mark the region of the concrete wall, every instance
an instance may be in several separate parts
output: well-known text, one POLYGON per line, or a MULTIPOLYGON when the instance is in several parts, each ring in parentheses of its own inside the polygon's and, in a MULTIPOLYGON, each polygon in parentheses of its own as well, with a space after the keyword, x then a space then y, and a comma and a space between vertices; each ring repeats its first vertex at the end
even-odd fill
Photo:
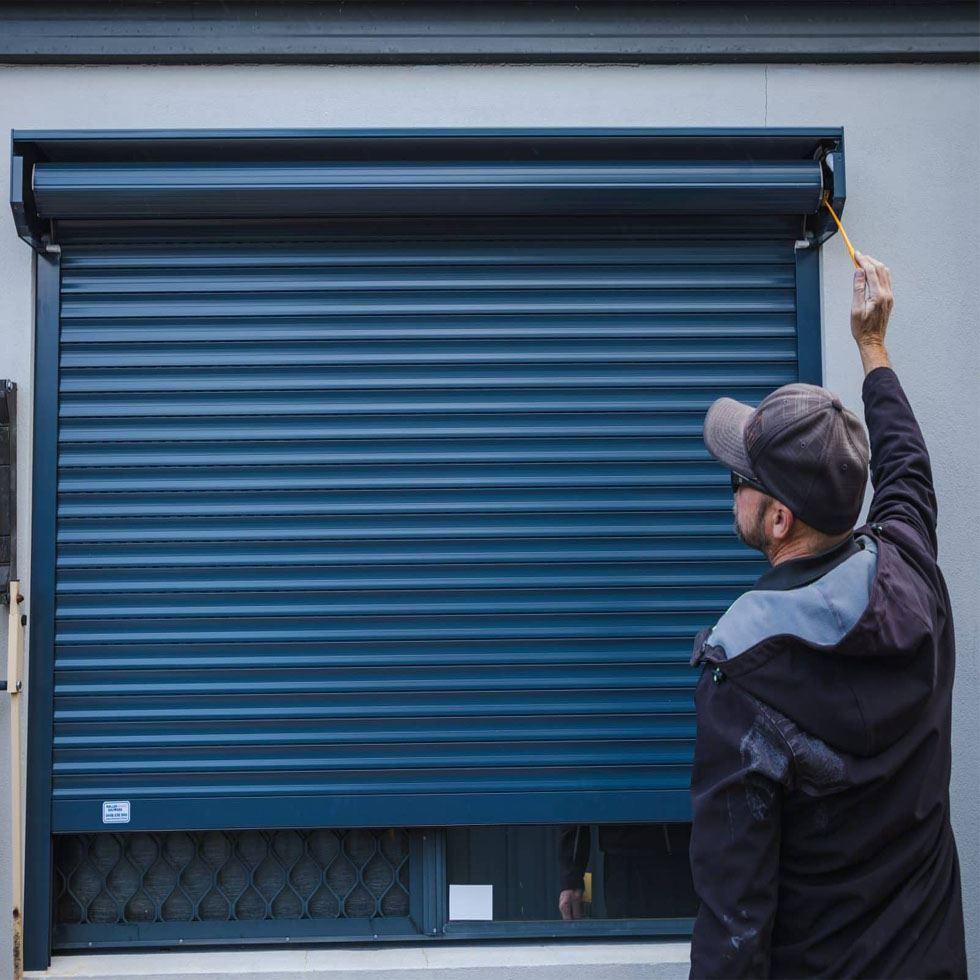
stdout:
MULTIPOLYGON (((359 68, 0 68, 0 135, 14 128, 437 126, 777 126, 844 125, 848 184, 847 227, 856 246, 892 267, 897 298, 889 345, 932 451, 941 510, 940 541, 944 567, 956 609, 959 658, 954 722, 953 815, 960 850, 972 973, 980 976, 980 818, 980 704, 978 700, 978 558, 980 551, 980 456, 978 411, 980 308, 980 70, 975 66, 811 66, 359 68)), ((9 214, 0 216, 0 374, 18 381, 21 396, 19 536, 20 572, 29 590, 29 517, 32 344, 31 253, 16 237, 9 214)), ((838 238, 827 244, 823 260, 825 383, 859 408, 861 375, 848 330, 851 270, 843 245, 838 238)), ((9 909, 8 799, 0 793, 0 909, 9 909)), ((7 784, 6 700, 0 710, 0 785, 7 784)), ((0 951, 10 948, 7 914, 0 916, 0 951)), ((0 153, 0 188, 9 186, 7 151, 0 153)), ((0 979, 8 965, 6 951, 0 957, 0 979)))

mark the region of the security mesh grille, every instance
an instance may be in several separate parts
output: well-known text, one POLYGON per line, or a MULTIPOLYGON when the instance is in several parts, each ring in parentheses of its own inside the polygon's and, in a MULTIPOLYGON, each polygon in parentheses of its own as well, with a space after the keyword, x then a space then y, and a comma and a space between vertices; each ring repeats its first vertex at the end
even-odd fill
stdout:
POLYGON ((56 899, 55 916, 57 924, 111 924, 219 921, 365 918, 407 916, 409 905, 409 837, 404 831, 316 830, 236 831, 64 835, 55 838, 56 899))

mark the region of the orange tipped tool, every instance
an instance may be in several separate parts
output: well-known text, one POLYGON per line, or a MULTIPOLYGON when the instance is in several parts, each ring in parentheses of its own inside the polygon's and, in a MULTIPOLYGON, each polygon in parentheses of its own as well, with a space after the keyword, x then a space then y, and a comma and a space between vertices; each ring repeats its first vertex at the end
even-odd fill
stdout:
POLYGON ((861 268, 860 264, 856 258, 854 249, 841 222, 830 203, 828 197, 823 197, 823 203, 830 213, 840 232, 854 265, 859 269, 861 268))

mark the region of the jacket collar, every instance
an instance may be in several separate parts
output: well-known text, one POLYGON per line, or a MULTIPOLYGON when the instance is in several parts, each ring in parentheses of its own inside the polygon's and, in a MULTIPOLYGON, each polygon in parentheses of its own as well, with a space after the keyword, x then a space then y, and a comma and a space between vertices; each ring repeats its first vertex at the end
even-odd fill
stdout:
POLYGON ((852 556, 862 550, 862 546, 853 535, 835 547, 821 553, 790 560, 770 568, 760 577, 752 588, 756 590, 772 590, 779 591, 795 589, 815 581, 852 556))

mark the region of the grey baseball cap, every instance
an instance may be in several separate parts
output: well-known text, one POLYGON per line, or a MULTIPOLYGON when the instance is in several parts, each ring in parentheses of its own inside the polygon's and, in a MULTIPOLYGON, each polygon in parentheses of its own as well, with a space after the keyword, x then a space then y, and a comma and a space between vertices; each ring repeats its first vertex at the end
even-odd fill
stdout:
POLYGON ((854 527, 860 513, 868 477, 869 442, 861 421, 831 392, 815 385, 796 383, 779 388, 754 408, 727 397, 713 402, 704 420, 704 442, 709 452, 726 467, 760 486, 771 496, 784 503, 801 521, 826 534, 839 534, 854 527))

